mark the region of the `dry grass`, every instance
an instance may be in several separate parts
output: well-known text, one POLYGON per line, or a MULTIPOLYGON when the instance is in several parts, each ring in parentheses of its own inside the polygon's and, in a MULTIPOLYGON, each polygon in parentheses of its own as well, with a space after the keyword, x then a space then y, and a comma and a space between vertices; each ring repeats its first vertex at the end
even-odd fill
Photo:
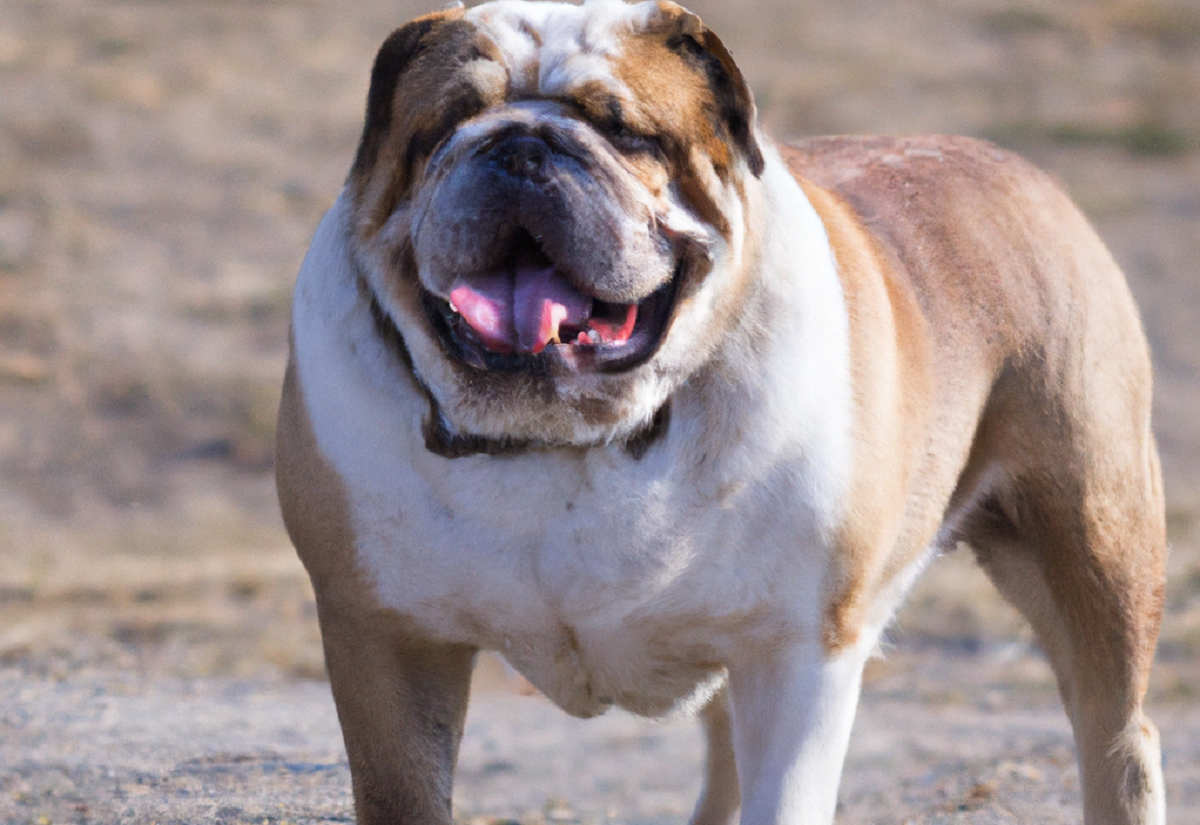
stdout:
MULTIPOLYGON (((100 662, 174 673, 320 674, 320 653, 308 588, 278 523, 270 473, 275 399, 284 359, 290 285, 311 231, 337 191, 354 148, 371 57, 388 29, 426 4, 369 1, 352 7, 315 2, 72 2, 12 0, 0 6, 0 519, 0 657, 61 673, 100 662)), ((1057 172, 1084 206, 1125 266, 1144 311, 1159 370, 1158 429, 1168 473, 1174 553, 1158 690, 1163 697, 1189 698, 1200 651, 1200 322, 1200 14, 1190 2, 933 0, 722 3, 693 3, 729 43, 752 81, 766 122, 776 135, 845 132, 962 132, 995 137, 1057 172)), ((915 594, 896 635, 902 645, 961 651, 1029 642, 1028 632, 964 557, 940 562, 915 594)))

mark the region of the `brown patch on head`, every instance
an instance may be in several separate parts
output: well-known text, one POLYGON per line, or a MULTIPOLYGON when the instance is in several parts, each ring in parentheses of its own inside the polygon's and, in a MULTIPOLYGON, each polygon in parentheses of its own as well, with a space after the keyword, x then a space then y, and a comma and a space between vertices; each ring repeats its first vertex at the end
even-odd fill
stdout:
MULTIPOLYGON (((613 75, 629 92, 619 97, 599 81, 575 91, 576 103, 620 151, 625 144, 642 142, 652 147, 663 180, 646 181, 652 191, 672 180, 699 217, 727 238, 732 230, 718 200, 717 187, 734 181, 734 166, 739 154, 754 176, 762 175, 764 160, 754 132, 755 110, 751 91, 725 46, 696 16, 673 3, 662 2, 657 16, 646 29, 632 33, 622 44, 621 53, 613 61, 613 75)), ((637 167, 638 152, 626 153, 627 160, 637 167)))
POLYGON ((758 177, 763 171, 763 156, 754 133, 755 107, 748 84, 720 39, 693 14, 670 2, 661 2, 658 15, 645 30, 633 33, 622 45, 622 53, 614 62, 614 74, 631 92, 626 118, 630 128, 660 135, 678 150, 690 146, 703 146, 715 171, 723 181, 728 179, 733 161, 732 150, 742 153, 751 173, 758 177))
POLYGON ((365 126, 350 177, 356 189, 356 204, 367 211, 369 228, 375 230, 385 221, 416 179, 437 146, 463 121, 505 98, 509 83, 506 69, 498 61, 494 44, 471 23, 463 20, 463 8, 441 11, 417 19, 396 30, 380 48, 372 72, 365 126), (467 72, 463 67, 478 62, 476 70, 467 72))
POLYGON ((543 45, 543 40, 541 33, 526 20, 522 20, 519 25, 519 31, 526 36, 539 48, 543 45))
MULTIPOLYGON (((560 55, 556 36, 572 37, 570 26, 539 28, 538 15, 479 15, 453 10, 423 17, 396 31, 381 48, 372 76, 367 122, 348 185, 355 238, 372 290, 408 343, 416 376, 446 412, 444 422, 432 415, 425 436, 430 450, 446 456, 624 439, 636 441, 646 418, 666 400, 659 382, 652 393, 633 392, 645 378, 633 371, 658 353, 667 331, 714 266, 717 235, 740 240, 728 256, 740 256, 757 241, 752 229, 741 238, 731 217, 749 210, 749 177, 762 172, 763 158, 753 131, 754 107, 749 89, 723 45, 695 16, 664 2, 645 25, 595 19, 600 35, 588 42, 589 16, 563 18, 581 26, 580 54, 560 55), (507 268, 534 242, 568 286, 604 305, 640 305, 631 337, 638 346, 589 348, 574 341, 556 342, 537 363, 478 343, 448 295, 486 283, 484 275, 507 268), (537 181, 527 180, 506 164, 523 138, 544 142, 537 181)), ((628 20, 645 20, 645 8, 628 20)))

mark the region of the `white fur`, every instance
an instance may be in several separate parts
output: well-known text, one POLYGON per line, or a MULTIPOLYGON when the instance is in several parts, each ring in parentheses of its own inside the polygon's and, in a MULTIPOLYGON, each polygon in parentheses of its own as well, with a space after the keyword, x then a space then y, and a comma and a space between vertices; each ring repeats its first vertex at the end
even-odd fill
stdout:
MULTIPOLYGON (((318 449, 344 484, 356 564, 371 592, 346 581, 354 611, 393 608, 429 640, 496 650, 569 713, 587 717, 615 704, 651 716, 708 704, 710 761, 697 824, 727 825, 741 797, 741 825, 829 825, 866 662, 904 593, 929 559, 961 533, 962 519, 1007 483, 1001 463, 964 476, 931 544, 898 574, 869 557, 844 647, 831 652, 826 635, 847 571, 870 546, 836 557, 857 513, 854 434, 901 439, 885 420, 855 421, 855 391, 899 401, 899 371, 864 388, 851 386, 850 317, 825 227, 774 147, 762 140, 765 169, 756 181, 743 151, 720 176, 701 145, 691 146, 688 192, 703 188, 731 231, 719 232, 681 186, 639 176, 564 102, 580 85, 599 81, 620 98, 629 94, 610 71, 628 33, 652 25, 658 4, 591 0, 581 6, 501 0, 466 12, 502 53, 460 68, 480 90, 515 95, 468 122, 430 159, 411 199, 394 208, 381 232, 351 226, 353 193, 343 193, 322 222, 300 273, 293 306, 294 364, 318 449), (447 357, 443 340, 413 304, 416 284, 397 282, 396 255, 410 255, 426 291, 443 297, 463 274, 491 267, 508 209, 523 205, 480 184, 464 160, 501 130, 523 123, 572 135, 607 168, 575 182, 609 186, 577 191, 566 241, 551 233, 565 271, 596 235, 608 238, 609 257, 579 259, 596 281, 598 301, 638 301, 677 271, 679 300, 656 348, 628 370, 588 369, 579 349, 554 353, 580 366, 533 377, 482 376, 447 357), (438 405, 446 432, 532 444, 507 456, 443 458, 427 447, 422 426, 438 405), (668 403, 671 420, 638 458, 627 443, 668 403), (372 307, 388 313, 404 340, 407 359, 380 335, 372 307)), ((1165 817, 1157 731, 1138 713, 1119 734, 1086 694, 1070 705, 1080 747, 1086 819, 1161 823, 1165 817)), ((961 427, 941 425, 966 439, 995 377, 980 373, 955 396, 961 427)), ((1044 580, 1032 554, 1011 554, 991 562, 991 572, 1035 587, 1044 580)), ((347 727, 347 744, 371 725, 376 695, 367 693, 368 713, 347 727)), ((1057 662, 1073 655, 1065 636, 1042 635, 1057 662)), ((335 679, 353 694, 361 668, 343 666, 335 679)), ((920 483, 909 503, 927 508, 937 484, 920 483)), ((304 528, 306 564, 323 531, 304 528)), ((1058 609, 1046 591, 1026 614, 1058 609)), ((449 761, 428 775, 450 787, 449 761)), ((464 674, 441 673, 465 691, 464 674)), ((358 204, 371 223, 379 214, 358 204)))
MULTIPOLYGON (((355 250, 355 257, 405 339, 417 376, 436 398, 449 432, 588 445, 618 441, 644 429, 676 388, 664 375, 694 372, 709 357, 704 331, 712 325, 714 306, 711 296, 724 294, 727 281, 738 276, 744 252, 743 206, 735 188, 713 177, 712 189, 736 230, 727 240, 691 212, 685 198, 671 186, 654 193, 606 146, 599 134, 565 113, 560 101, 519 100, 478 116, 461 125, 429 161, 423 185, 413 199, 393 212, 381 230, 355 250), (536 124, 590 145, 621 209, 610 208, 607 197, 577 203, 579 214, 592 207, 598 211, 591 219, 620 241, 631 280, 647 278, 641 297, 660 284, 648 280, 658 273, 664 281, 672 275, 675 262, 661 255, 654 240, 663 231, 686 239, 717 263, 704 293, 691 302, 687 315, 675 325, 685 332, 668 337, 653 362, 660 366, 638 370, 636 379, 580 370, 571 380, 554 383, 555 404, 540 400, 486 406, 476 403, 478 388, 463 380, 444 356, 444 345, 421 316, 395 309, 387 300, 395 250, 414 238, 419 277, 425 289, 445 300, 458 274, 482 266, 459 236, 478 223, 479 208, 474 189, 478 169, 468 160, 492 135, 515 124, 536 124), (581 411, 594 399, 606 399, 617 409, 614 415, 590 418, 581 411)), ((630 300, 632 293, 608 298, 617 301, 630 300)))
POLYGON ((741 825, 827 825, 834 820, 839 782, 860 692, 862 667, 875 640, 867 640, 833 658, 826 658, 819 642, 803 642, 788 647, 767 658, 757 657, 731 665, 730 678, 734 747, 742 797, 741 825))
POLYGON ((564 94, 591 80, 599 80, 616 92, 620 87, 610 73, 608 59, 620 52, 622 35, 645 23, 657 8, 652 1, 629 6, 621 0, 590 0, 581 6, 558 3, 503 0, 477 7, 467 13, 466 18, 482 27, 501 50, 514 82, 514 92, 519 95, 536 94, 551 97, 564 94), (544 44, 539 49, 534 35, 544 44), (536 88, 528 82, 536 79, 536 88))
MULTIPOLYGON (((426 451, 420 429, 428 404, 398 360, 379 343, 348 252, 348 200, 342 196, 322 223, 299 276, 293 313, 298 370, 319 447, 344 479, 352 503, 359 557, 382 603, 411 616, 437 637, 500 650, 525 676, 571 713, 589 716, 615 702, 645 713, 664 713, 710 682, 716 668, 751 647, 770 644, 781 632, 801 643, 818 644, 821 630, 822 590, 832 532, 839 520, 851 462, 848 321, 824 227, 774 151, 769 151, 761 218, 768 223, 762 268, 778 273, 781 281, 765 283, 756 308, 770 307, 772 328, 787 333, 764 338, 761 329, 740 328, 717 346, 712 358, 747 363, 678 389, 672 400, 672 421, 665 438, 638 462, 618 446, 444 459, 426 451)), ((714 302, 727 272, 715 271, 702 294, 714 302)), ((706 309, 690 317, 701 341, 706 309)))
POLYGON ((1130 821, 1150 823, 1154 825, 1166 825, 1166 797, 1162 774, 1158 767, 1162 762, 1160 738, 1157 728, 1147 718, 1135 719, 1129 723, 1120 740, 1113 745, 1113 751, 1122 754, 1126 761, 1126 784, 1131 780, 1131 773, 1140 778, 1133 781, 1149 781, 1150 787, 1141 800, 1141 810, 1130 811, 1130 821))

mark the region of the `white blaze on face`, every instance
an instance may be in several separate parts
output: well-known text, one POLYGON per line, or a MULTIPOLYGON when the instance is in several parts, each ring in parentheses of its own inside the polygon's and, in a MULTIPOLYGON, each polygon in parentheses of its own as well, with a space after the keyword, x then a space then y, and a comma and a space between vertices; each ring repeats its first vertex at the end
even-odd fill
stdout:
POLYGON ((554 97, 567 94, 589 82, 600 82, 619 96, 625 97, 627 92, 611 73, 609 60, 619 54, 623 35, 644 28, 658 8, 654 1, 630 5, 618 0, 589 0, 580 6, 547 2, 526 2, 522 0, 501 0, 471 9, 464 18, 479 26, 497 45, 510 72, 513 95, 554 97))

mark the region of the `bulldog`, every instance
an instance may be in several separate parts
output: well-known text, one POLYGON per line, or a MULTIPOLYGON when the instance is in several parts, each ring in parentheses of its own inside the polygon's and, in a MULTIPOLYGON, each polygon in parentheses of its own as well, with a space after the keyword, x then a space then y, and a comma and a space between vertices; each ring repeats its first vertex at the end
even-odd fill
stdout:
POLYGON ((1029 618, 1054 668, 1077 741, 1085 823, 1163 823, 1164 797, 1157 733, 1141 709, 1163 604, 1165 538, 1161 473, 1150 426, 1151 371, 1143 330, 1122 274, 1086 220, 1048 177, 1005 150, 968 138, 829 138, 776 146, 758 130, 752 93, 727 48, 697 17, 672 3, 592 0, 581 6, 502 0, 423 16, 388 36, 373 66, 362 137, 343 191, 322 221, 298 277, 278 432, 278 487, 287 528, 314 585, 328 669, 348 754, 359 823, 451 823, 451 785, 476 651, 494 650, 567 713, 588 718, 616 705, 644 715, 698 710, 707 731, 706 777, 695 825, 831 823, 864 666, 908 586, 933 556, 968 545, 1000 591, 1029 618))

